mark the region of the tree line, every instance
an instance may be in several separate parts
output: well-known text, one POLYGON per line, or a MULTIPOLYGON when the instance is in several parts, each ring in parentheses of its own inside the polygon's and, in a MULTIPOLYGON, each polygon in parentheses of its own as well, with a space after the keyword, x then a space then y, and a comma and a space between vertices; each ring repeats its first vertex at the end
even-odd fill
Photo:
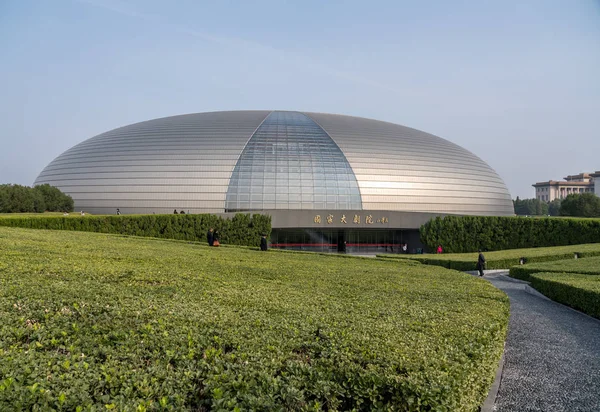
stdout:
POLYGON ((515 214, 522 216, 538 216, 542 215, 559 216, 584 217, 600 217, 600 198, 593 193, 582 193, 580 194, 571 194, 563 199, 556 199, 550 202, 545 202, 538 199, 520 199, 517 197, 513 202, 515 214))
POLYGON ((74 202, 72 198, 59 190, 59 189, 48 184, 39 185, 31 187, 14 184, 4 184, 0 186, 0 213, 41 213, 46 211, 61 212, 70 212, 74 210, 74 202))

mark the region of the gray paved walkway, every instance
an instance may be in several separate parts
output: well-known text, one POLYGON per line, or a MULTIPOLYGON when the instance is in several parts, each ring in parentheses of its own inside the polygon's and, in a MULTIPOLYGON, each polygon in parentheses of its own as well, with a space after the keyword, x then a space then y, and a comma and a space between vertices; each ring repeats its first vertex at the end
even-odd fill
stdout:
POLYGON ((505 350, 505 362, 498 394, 496 399, 495 410, 499 412, 510 411, 600 411, 600 322, 554 302, 533 295, 525 291, 524 284, 509 281, 499 273, 485 276, 494 285, 507 293, 511 303, 509 327, 505 350))

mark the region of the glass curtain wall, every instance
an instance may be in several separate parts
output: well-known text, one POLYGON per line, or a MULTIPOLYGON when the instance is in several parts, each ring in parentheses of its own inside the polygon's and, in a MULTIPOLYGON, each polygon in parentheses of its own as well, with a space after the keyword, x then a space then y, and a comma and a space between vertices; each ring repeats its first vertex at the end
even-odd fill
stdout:
POLYGON ((307 116, 297 112, 272 112, 258 128, 246 145, 232 173, 226 197, 226 212, 277 209, 293 209, 297 210, 316 209, 339 210, 358 210, 362 208, 360 193, 355 175, 341 150, 326 132, 307 116))

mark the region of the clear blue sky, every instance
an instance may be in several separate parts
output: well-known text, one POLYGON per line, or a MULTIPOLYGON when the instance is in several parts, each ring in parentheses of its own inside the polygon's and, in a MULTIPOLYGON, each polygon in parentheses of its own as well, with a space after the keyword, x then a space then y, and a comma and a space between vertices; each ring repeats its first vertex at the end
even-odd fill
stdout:
POLYGON ((181 113, 238 109, 278 109, 328 112, 368 117, 398 123, 441 136, 470 150, 490 164, 506 182, 513 197, 533 197, 532 183, 585 171, 600 170, 600 0, 415 1, 326 1, 318 0, 278 1, 36 0, 0 0, 0 183, 32 184, 38 173, 56 156, 77 143, 102 132, 134 122, 181 113))

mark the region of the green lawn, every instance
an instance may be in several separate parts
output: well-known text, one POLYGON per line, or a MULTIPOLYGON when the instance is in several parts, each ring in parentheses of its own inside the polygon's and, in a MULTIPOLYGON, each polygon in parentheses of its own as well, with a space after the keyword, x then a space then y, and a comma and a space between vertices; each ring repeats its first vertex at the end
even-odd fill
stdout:
POLYGON ((494 376, 506 334, 509 306, 507 296, 485 281, 442 268, 370 259, 339 259, 329 256, 262 252, 239 248, 214 248, 174 241, 76 232, 0 228, 0 410, 77 410, 227 410, 360 410, 371 409, 475 411, 484 400, 494 376))
POLYGON ((558 272, 575 273, 593 275, 600 275, 600 256, 586 258, 563 260, 549 262, 537 263, 521 266, 515 266, 510 269, 510 276, 525 280, 529 280, 529 275, 541 272, 558 272))
MULTIPOLYGON (((507 269, 514 265, 519 264, 520 258, 525 257, 526 267, 535 262, 543 262, 569 259, 573 259, 576 252, 581 257, 592 256, 596 256, 600 255, 600 243, 586 244, 566 246, 520 249, 516 249, 488 252, 484 252, 487 264, 486 269, 507 269)), ((418 261, 425 264, 441 266, 463 271, 470 270, 475 270, 475 266, 478 258, 478 253, 457 253, 455 254, 425 254, 421 255, 405 254, 381 254, 376 256, 387 259, 409 259, 418 261)))
POLYGON ((536 289, 551 299, 569 306, 600 319, 600 276, 596 275, 568 273, 536 273, 530 275, 531 285, 536 289))

